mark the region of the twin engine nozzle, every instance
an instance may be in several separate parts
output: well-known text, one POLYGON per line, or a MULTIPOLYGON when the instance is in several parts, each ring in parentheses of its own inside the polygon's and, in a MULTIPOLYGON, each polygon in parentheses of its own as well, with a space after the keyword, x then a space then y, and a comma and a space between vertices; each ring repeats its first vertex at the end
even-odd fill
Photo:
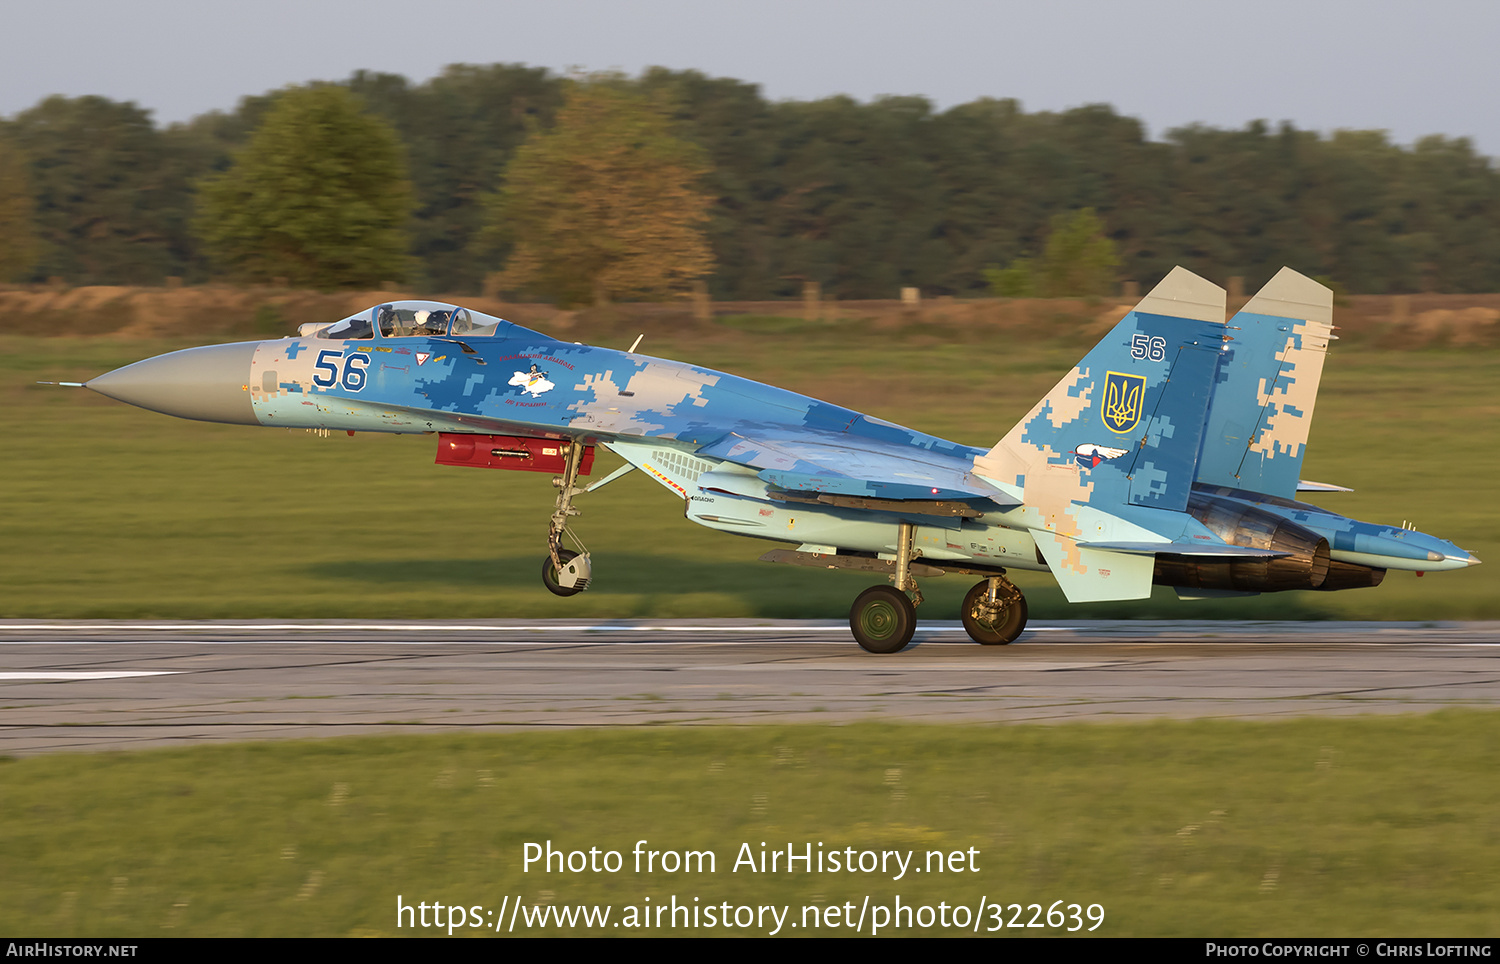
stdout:
POLYGON ((1195 493, 1189 499, 1188 512, 1227 544, 1275 551, 1285 555, 1229 561, 1199 561, 1190 556, 1158 557, 1153 578, 1157 584, 1187 588, 1255 592, 1321 589, 1329 575, 1332 562, 1328 541, 1318 534, 1279 515, 1240 502, 1195 493))

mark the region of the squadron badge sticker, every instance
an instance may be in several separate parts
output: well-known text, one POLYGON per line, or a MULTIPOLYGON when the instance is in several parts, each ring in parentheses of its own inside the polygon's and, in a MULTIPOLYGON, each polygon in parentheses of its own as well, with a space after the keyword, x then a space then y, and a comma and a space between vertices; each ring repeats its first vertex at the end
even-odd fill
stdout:
POLYGON ((1075 447, 1075 461, 1082 468, 1095 468, 1102 462, 1115 459, 1128 453, 1127 449, 1116 448, 1099 445, 1095 443, 1085 443, 1075 447))
POLYGON ((547 373, 539 370, 534 362, 528 372, 515 372, 509 382, 510 386, 520 386, 522 390, 533 397, 537 397, 546 392, 552 390, 555 386, 547 377, 547 373))
POLYGON ((1102 405, 1102 419, 1106 427, 1115 433, 1124 434, 1135 428, 1142 416, 1146 376, 1126 374, 1111 371, 1107 373, 1102 405))

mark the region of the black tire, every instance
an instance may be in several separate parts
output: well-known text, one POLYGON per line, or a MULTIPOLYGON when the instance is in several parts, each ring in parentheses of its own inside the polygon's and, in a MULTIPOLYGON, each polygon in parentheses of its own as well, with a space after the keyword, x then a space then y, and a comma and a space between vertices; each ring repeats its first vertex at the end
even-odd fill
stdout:
POLYGON ((964 628, 973 640, 983 645, 1005 645, 1015 640, 1022 632, 1028 619, 1027 605, 1024 597, 1018 593, 1014 602, 995 619, 986 619, 982 617, 979 603, 986 595, 988 588, 987 580, 978 583, 966 594, 961 611, 961 617, 964 628))
MULTIPOLYGON (((542 560, 542 580, 547 589, 554 594, 561 597, 567 597, 575 595, 583 590, 579 588, 566 588, 561 586, 558 581, 558 573, 549 555, 542 560)), ((571 550, 561 549, 557 555, 561 564, 565 565, 579 554, 571 550)))
POLYGON ((866 590, 855 600, 850 613, 850 624, 853 634, 861 647, 869 652, 877 654, 892 654, 904 649, 912 638, 916 623, 915 608, 907 595, 891 586, 875 586, 866 590))

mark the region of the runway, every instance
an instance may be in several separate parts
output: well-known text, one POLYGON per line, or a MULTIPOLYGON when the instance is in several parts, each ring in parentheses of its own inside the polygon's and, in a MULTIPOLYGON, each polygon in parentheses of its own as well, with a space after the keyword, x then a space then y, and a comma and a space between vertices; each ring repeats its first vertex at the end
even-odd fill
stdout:
POLYGON ((547 727, 831 723, 877 720, 979 724, 1191 718, 1255 718, 1430 711, 1443 707, 1500 707, 1500 623, 1271 623, 1081 622, 1035 623, 1010 647, 983 647, 970 642, 957 623, 926 622, 907 651, 888 657, 861 652, 843 622, 757 620, 368 622, 67 622, 0 620, 0 754, 14 755, 352 734, 522 730, 547 727))

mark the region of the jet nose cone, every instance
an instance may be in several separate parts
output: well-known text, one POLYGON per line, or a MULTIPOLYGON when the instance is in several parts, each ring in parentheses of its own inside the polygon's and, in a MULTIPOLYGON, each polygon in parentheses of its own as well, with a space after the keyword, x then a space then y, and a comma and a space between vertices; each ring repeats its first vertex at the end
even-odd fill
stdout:
POLYGON ((104 374, 85 383, 85 387, 112 398, 153 411, 190 419, 237 424, 259 424, 254 414, 248 384, 251 362, 258 343, 250 342, 186 349, 144 360, 104 374))

